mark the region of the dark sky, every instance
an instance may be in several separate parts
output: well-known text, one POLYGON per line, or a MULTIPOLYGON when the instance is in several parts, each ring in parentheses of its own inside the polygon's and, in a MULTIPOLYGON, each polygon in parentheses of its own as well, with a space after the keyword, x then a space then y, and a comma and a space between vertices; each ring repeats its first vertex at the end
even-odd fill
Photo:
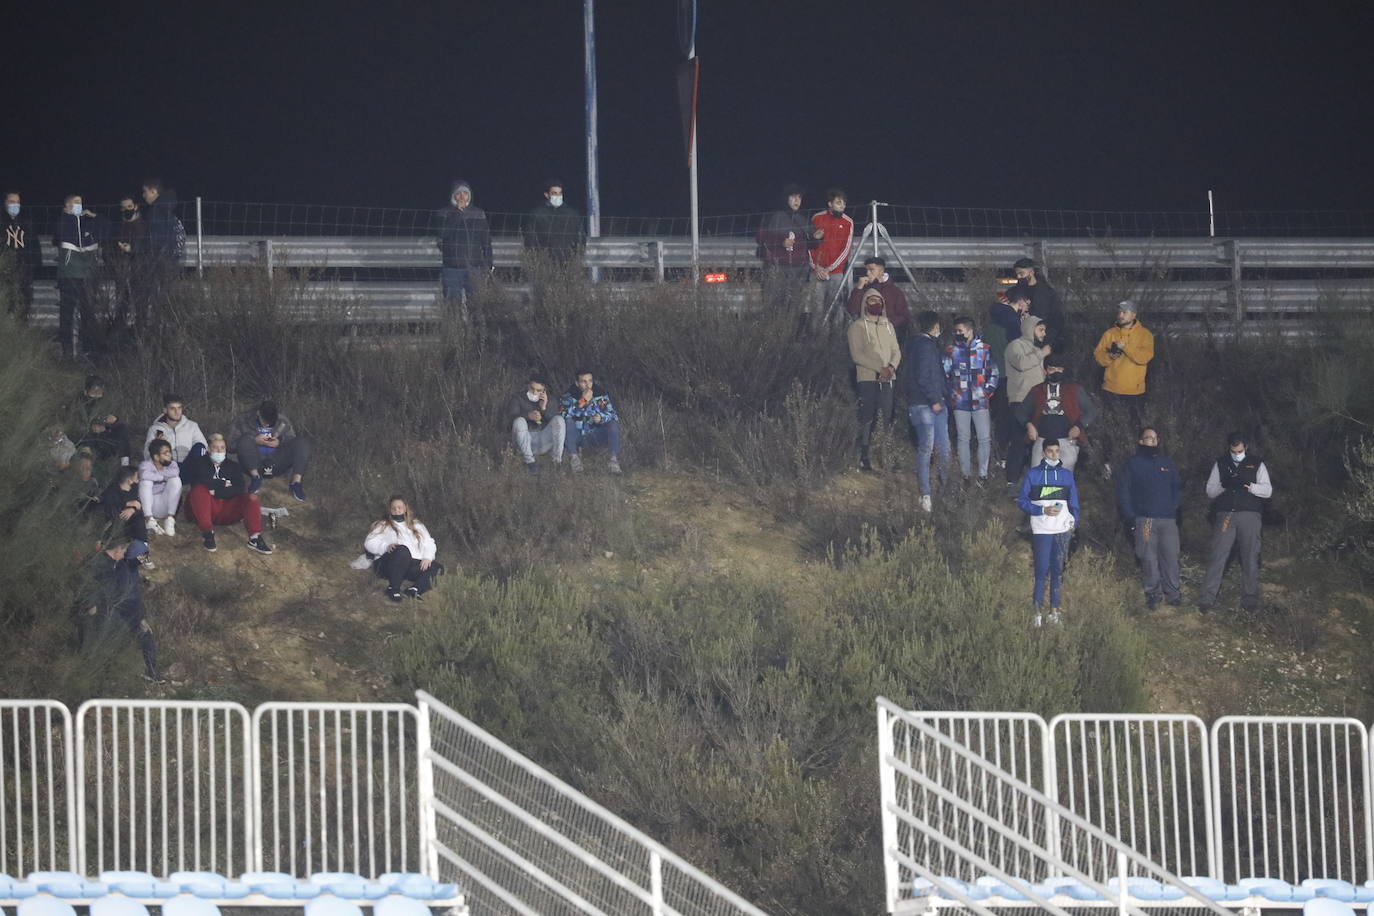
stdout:
MULTIPOLYGON (((782 182, 795 179, 814 191, 838 181, 859 201, 874 196, 903 204, 1117 210, 1200 209, 1209 187, 1227 209, 1374 209, 1374 169, 1360 122, 1368 115, 1374 4, 1363 2, 1137 3, 701 0, 697 48, 702 61, 700 131, 702 212, 735 213, 772 207, 782 182)), ((144 174, 159 173, 185 198, 406 207, 438 206, 456 175, 472 181, 477 203, 493 211, 523 210, 536 201, 543 176, 563 175, 570 204, 585 206, 581 8, 579 0, 373 3, 239 2, 228 4, 103 4, 94 10, 53 3, 11 3, 4 16, 6 113, 0 182, 23 190, 29 203, 55 203, 69 189, 103 201, 134 188, 144 174)), ((679 59, 675 0, 597 0, 602 209, 604 214, 679 215, 687 213, 687 178, 675 98, 674 69, 679 59)))

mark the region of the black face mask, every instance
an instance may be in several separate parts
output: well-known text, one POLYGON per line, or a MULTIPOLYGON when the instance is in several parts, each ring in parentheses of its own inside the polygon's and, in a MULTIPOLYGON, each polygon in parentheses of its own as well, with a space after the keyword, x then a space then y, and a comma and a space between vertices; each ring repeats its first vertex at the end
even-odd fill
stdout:
POLYGON ((1045 376, 1046 381, 1052 383, 1060 383, 1063 378, 1063 373, 1050 373, 1045 376))
POLYGON ((963 344, 968 344, 971 340, 971 336, 963 334, 959 334, 955 336, 957 341, 963 344))
POLYGON ((137 218, 137 211, 122 211, 122 218, 126 221, 131 221, 137 218))
POLYGON ((836 210, 832 209, 830 212, 831 215, 836 218, 841 218, 843 215, 843 211, 836 210))
POLYGON ((393 522, 400 523, 404 523, 407 517, 403 514, 398 515, 393 513, 390 517, 393 522))

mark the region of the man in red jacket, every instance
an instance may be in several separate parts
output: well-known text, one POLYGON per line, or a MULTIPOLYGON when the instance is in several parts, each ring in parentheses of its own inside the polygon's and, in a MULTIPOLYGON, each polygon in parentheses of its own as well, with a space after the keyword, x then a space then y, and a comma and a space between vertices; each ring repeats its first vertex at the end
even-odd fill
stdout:
POLYGON ((904 293, 886 271, 886 262, 882 257, 872 256, 864 261, 865 275, 860 277, 850 295, 847 305, 847 311, 852 315, 857 316, 861 314, 864 291, 868 288, 877 289, 883 296, 886 316, 893 326, 899 342, 905 339, 910 321, 910 314, 908 302, 904 293))
POLYGON ((810 251, 814 279, 817 287, 819 313, 824 317, 839 295, 840 289, 845 285, 847 264, 854 228, 853 219, 845 213, 848 197, 843 189, 833 188, 827 191, 827 209, 814 214, 810 220, 822 239, 819 246, 810 251))
POLYGON ((1060 441, 1063 468, 1072 471, 1076 465, 1081 447, 1087 443, 1086 428, 1095 418, 1095 407, 1077 384, 1067 379, 1064 367, 1045 365, 1045 381, 1032 387, 1026 399, 1032 413, 1026 427, 1027 440, 1032 442, 1031 467, 1039 466, 1046 441, 1060 441))

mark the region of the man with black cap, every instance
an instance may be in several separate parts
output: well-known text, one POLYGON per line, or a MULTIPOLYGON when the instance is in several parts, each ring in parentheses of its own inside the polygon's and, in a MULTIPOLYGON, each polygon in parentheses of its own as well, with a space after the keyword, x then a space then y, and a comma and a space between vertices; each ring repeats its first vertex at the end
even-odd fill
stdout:
POLYGON ((1056 353, 1064 353, 1067 347, 1067 330, 1062 302, 1058 293, 1048 282, 1040 265, 1031 258, 1021 258, 1014 262, 1013 271, 1017 281, 1016 286, 1025 292, 1030 301, 1030 312, 1046 322, 1048 343, 1056 353))
POLYGON ((1206 484, 1205 494, 1212 500, 1213 530, 1211 553, 1198 601, 1198 610, 1205 613, 1214 608, 1227 562, 1234 547, 1238 553, 1242 569, 1242 608, 1248 611, 1257 611, 1261 603, 1259 580, 1262 514, 1265 500, 1271 498, 1273 490, 1267 468, 1259 456, 1248 452, 1245 436, 1237 431, 1227 436, 1228 450, 1215 461, 1206 484))
POLYGON ((541 253, 560 266, 566 266, 576 258, 585 241, 585 231, 580 213, 564 202, 563 182, 558 179, 549 179, 544 184, 543 201, 531 210, 525 218, 523 229, 524 246, 526 250, 541 253))
POLYGON ((481 208, 472 205, 472 188, 466 181, 460 179, 452 184, 449 206, 435 213, 435 227, 439 235, 438 246, 442 255, 442 286, 444 299, 450 303, 462 302, 477 292, 479 281, 490 273, 493 265, 492 246, 488 218, 481 208))
POLYGON ((763 263, 763 288, 765 304, 791 310, 798 309, 798 332, 809 324, 809 303, 802 290, 812 270, 809 251, 819 246, 824 237, 824 230, 815 228, 808 217, 801 212, 803 189, 795 183, 783 188, 785 207, 768 215, 757 233, 757 253, 763 263))
POLYGON ((157 669, 155 643, 151 629, 144 618, 144 609, 140 578, 140 558, 147 553, 148 547, 145 541, 132 540, 100 550, 86 565, 78 613, 78 634, 82 645, 103 641, 115 625, 123 624, 138 642, 145 665, 144 680, 155 683, 165 682, 157 669))

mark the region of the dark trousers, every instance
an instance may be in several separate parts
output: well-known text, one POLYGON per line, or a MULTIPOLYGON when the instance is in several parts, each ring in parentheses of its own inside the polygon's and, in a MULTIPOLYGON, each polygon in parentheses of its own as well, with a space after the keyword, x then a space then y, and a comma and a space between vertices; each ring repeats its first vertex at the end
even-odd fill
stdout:
POLYGON ((617 420, 611 420, 598 424, 589 424, 584 429, 579 422, 572 422, 566 425, 565 444, 565 451, 571 454, 577 454, 580 449, 597 446, 606 446, 611 458, 618 458, 620 447, 620 435, 617 420))
POLYGON ((90 281, 83 279, 58 279, 59 299, 59 337, 63 355, 69 357, 74 353, 74 332, 79 321, 79 343, 82 353, 93 351, 96 341, 96 326, 92 312, 93 305, 91 294, 90 281))
POLYGON ((1028 461, 1030 445, 1026 440, 1026 424, 1029 420, 1031 405, 1025 401, 1008 403, 1009 420, 1007 429, 1008 439, 1005 455, 1005 466, 1006 480, 1011 483, 1017 483, 1028 461))
POLYGON ((766 265, 763 274, 763 291, 765 305, 778 308, 797 311, 809 310, 811 303, 804 294, 805 287, 811 268, 804 266, 766 265))
POLYGON ((261 472, 263 465, 268 463, 273 467, 273 476, 283 476, 287 474, 306 474, 311 456, 311 447, 308 439, 298 436, 288 440, 275 450, 271 456, 264 456, 260 451, 253 434, 249 433, 240 438, 237 443, 237 458, 244 471, 251 473, 255 471, 261 472))
POLYGON ((419 593, 423 594, 433 588, 433 577, 444 569, 442 565, 432 561, 428 570, 420 569, 420 561, 414 558, 406 546, 397 546, 393 549, 383 554, 376 560, 374 567, 379 577, 387 580, 389 587, 399 591, 405 582, 412 582, 419 593))
POLYGON ((98 612, 93 615, 82 615, 83 619, 78 627, 78 642, 83 648, 89 645, 96 645, 112 637, 121 624, 137 642, 145 665, 145 673, 151 677, 157 676, 156 651, 155 641, 151 629, 147 627, 141 613, 131 616, 112 613, 98 612))
POLYGON ((857 443, 861 458, 868 459, 872 434, 880 418, 890 425, 893 421, 893 410, 894 386, 893 382, 861 381, 857 383, 858 397, 856 408, 859 427, 857 443))

